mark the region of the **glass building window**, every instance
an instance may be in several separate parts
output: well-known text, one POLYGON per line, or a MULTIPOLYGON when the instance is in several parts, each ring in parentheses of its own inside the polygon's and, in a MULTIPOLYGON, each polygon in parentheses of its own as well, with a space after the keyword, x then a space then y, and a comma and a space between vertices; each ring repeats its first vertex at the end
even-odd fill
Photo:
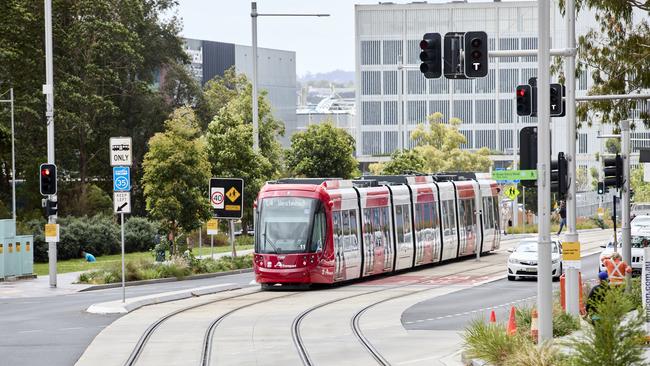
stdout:
POLYGON ((496 73, 495 70, 489 70, 488 77, 478 78, 477 77, 475 86, 476 88, 476 93, 495 93, 495 77, 496 73))
POLYGON ((473 80, 471 79, 456 79, 452 81, 455 93, 464 94, 469 94, 473 93, 473 89, 472 86, 473 80))
POLYGON ((362 125, 377 125, 381 124, 381 102, 375 101, 363 101, 361 103, 362 111, 361 109, 362 115, 362 125))
POLYGON ((473 131, 469 130, 460 130, 459 132, 465 137, 466 141, 465 143, 461 145, 462 150, 463 149, 472 149, 473 147, 473 131))
POLYGON ((381 95, 381 71, 363 71, 361 74, 362 91, 362 95, 381 95))
POLYGON ((407 60, 408 64, 418 64, 422 61, 419 58, 419 57, 421 50, 419 44, 421 40, 408 40, 407 43, 407 60))
POLYGON ((380 49, 381 43, 377 40, 375 41, 360 41, 361 47, 361 65, 380 65, 380 49))
POLYGON ((505 151, 510 150, 513 148, 513 141, 512 137, 513 135, 513 131, 511 130, 500 130, 499 133, 499 150, 503 152, 507 152, 505 151))
POLYGON ((474 122, 484 124, 492 123, 496 123, 496 100, 476 100, 475 117, 474 122))
POLYGON ((407 74, 408 76, 408 90, 407 88, 409 94, 426 94, 426 80, 427 80, 419 70, 417 71, 409 70, 407 74))
POLYGON ((503 93, 508 93, 509 95, 513 95, 519 82, 518 77, 518 69, 501 69, 499 76, 500 80, 499 81, 499 91, 503 93))
POLYGON ((513 123, 514 116, 513 105, 513 100, 511 99, 503 99, 499 101, 499 105, 500 123, 513 123))
POLYGON ((465 124, 469 124, 473 123, 473 104, 471 100, 455 100, 453 105, 454 109, 453 116, 458 118, 465 124))
POLYGON ((398 139, 399 135, 397 131, 387 131, 383 133, 385 134, 384 135, 383 154, 391 154, 396 150, 398 149, 398 139))
POLYGON ((521 78, 520 82, 523 84, 528 84, 530 79, 534 77, 537 77, 537 69, 535 68, 522 68, 521 71, 521 78))
POLYGON ((367 132, 362 132, 362 151, 363 155, 377 155, 381 154, 381 132, 369 132, 365 131, 367 132))
POLYGON ((421 123, 426 124, 427 122, 427 118, 426 101, 408 101, 407 105, 408 107, 408 124, 419 124, 421 123))
POLYGON ((387 40, 383 42, 383 64, 388 65, 394 65, 398 64, 402 51, 402 41, 398 40, 387 40))
POLYGON ((430 79, 428 80, 429 84, 429 93, 432 94, 436 95, 443 94, 448 94, 449 92, 449 80, 444 77, 440 77, 442 78, 434 79, 430 79))
POLYGON ((478 149, 485 147, 491 150, 496 150, 496 130, 475 130, 476 137, 476 141, 475 148, 478 149))
POLYGON ((383 125, 394 125, 398 124, 399 117, 399 106, 397 101, 386 101, 382 103, 384 107, 383 116, 383 125))
MULTIPOLYGON (((538 41, 537 37, 523 37, 525 38, 521 38, 521 49, 524 50, 536 50, 538 47, 538 41)), ((522 57, 521 61, 524 62, 537 62, 537 57, 535 56, 528 56, 526 57, 522 57)))
MULTIPOLYGON (((500 38, 499 41, 499 49, 502 50, 518 50, 519 48, 519 39, 517 38, 500 38)), ((504 57, 500 58, 501 63, 502 62, 518 62, 518 57, 504 57)))
POLYGON ((587 81, 588 74, 587 69, 583 69, 577 81, 578 81, 578 90, 587 90, 587 89, 588 83, 587 85, 588 79, 587 81))
POLYGON ((383 71, 383 91, 384 95, 398 95, 398 71, 383 71))
POLYGON ((442 122, 447 123, 449 119, 449 102, 445 100, 438 101, 434 100, 429 102, 429 115, 431 115, 437 112, 439 112, 443 114, 442 122))
POLYGON ((587 147, 588 149, 587 142, 587 134, 585 133, 579 133, 578 136, 578 153, 586 153, 588 152, 587 147))

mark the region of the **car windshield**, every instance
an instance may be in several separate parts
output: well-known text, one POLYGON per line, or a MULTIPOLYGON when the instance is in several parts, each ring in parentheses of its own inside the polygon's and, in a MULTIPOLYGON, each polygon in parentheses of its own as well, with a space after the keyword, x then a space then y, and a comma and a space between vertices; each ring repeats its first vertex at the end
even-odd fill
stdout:
POLYGON ((642 216, 644 217, 637 217, 633 220, 632 221, 632 225, 637 226, 646 226, 650 225, 650 217, 646 216, 642 216))
POLYGON ((538 244, 535 242, 526 242, 522 243, 517 247, 516 252, 520 253, 529 252, 537 252, 538 250, 538 244))
POLYGON ((650 205, 642 204, 637 204, 632 207, 633 210, 641 211, 642 210, 648 210, 650 209, 650 205))
POLYGON ((308 252, 311 226, 318 201, 310 198, 290 197, 274 197, 262 199, 260 206, 259 217, 256 230, 256 253, 297 253, 308 252))
POLYGON ((634 248, 644 248, 649 246, 650 244, 650 237, 642 236, 633 236, 631 240, 631 246, 634 248))

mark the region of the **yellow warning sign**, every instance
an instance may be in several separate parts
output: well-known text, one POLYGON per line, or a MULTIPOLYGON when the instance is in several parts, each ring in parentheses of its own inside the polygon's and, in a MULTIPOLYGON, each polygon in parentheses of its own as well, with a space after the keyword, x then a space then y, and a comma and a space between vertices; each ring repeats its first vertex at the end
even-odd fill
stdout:
POLYGON ((565 261, 580 261, 581 258, 580 253, 580 242, 563 242, 562 245, 562 259, 565 261))
POLYGON ((604 208, 600 207, 597 210, 597 212, 598 216, 602 218, 604 215, 604 208))
POLYGON ((514 200, 519 194, 520 193, 515 185, 511 185, 507 187, 506 186, 505 192, 504 192, 507 197, 514 200))
POLYGON ((216 219, 211 219, 207 221, 207 234, 210 235, 214 235, 218 234, 218 220, 216 219))
POLYGON ((58 242, 59 236, 59 228, 58 224, 46 224, 45 227, 45 241, 48 242, 58 242))
MULTIPOLYGON (((226 193, 226 195, 229 199, 231 202, 235 202, 240 196, 241 195, 238 190, 234 187, 231 187, 226 193)), ((226 210, 228 210, 227 206, 226 205, 226 210)))
POLYGON ((240 205, 225 205, 225 210, 228 211, 240 211, 241 207, 240 205))

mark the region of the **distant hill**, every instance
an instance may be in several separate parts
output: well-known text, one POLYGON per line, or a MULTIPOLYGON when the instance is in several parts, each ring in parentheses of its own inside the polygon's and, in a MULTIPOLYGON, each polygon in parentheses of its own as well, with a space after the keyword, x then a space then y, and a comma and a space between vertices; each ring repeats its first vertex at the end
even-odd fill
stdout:
POLYGON ((335 70, 328 72, 311 74, 313 73, 308 73, 299 78, 299 82, 319 81, 323 80, 343 84, 354 83, 355 75, 354 71, 335 70))

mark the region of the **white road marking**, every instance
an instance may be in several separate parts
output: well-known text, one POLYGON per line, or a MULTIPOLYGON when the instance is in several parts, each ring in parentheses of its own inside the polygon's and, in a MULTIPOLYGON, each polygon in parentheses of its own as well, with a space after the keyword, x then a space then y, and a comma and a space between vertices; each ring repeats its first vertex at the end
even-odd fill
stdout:
POLYGON ((43 332, 44 330, 39 329, 37 330, 30 330, 20 331, 17 333, 28 333, 43 332))
POLYGON ((84 328, 80 327, 71 327, 69 328, 64 328, 56 329, 60 331, 75 330, 79 330, 84 328))

